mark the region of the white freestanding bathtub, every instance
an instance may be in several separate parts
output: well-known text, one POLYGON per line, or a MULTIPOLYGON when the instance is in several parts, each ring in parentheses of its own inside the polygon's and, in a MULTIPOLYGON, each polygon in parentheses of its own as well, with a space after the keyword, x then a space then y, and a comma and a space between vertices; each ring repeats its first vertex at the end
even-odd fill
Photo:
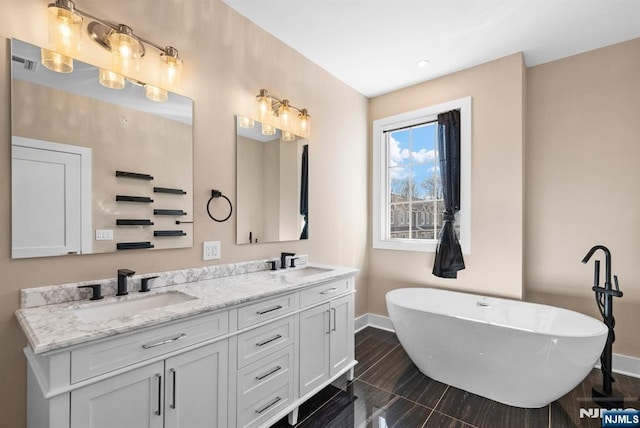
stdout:
POLYGON ((386 296, 387 308, 399 340, 414 363, 423 374, 438 381, 499 402, 517 407, 534 408, 542 407, 566 394, 581 382, 593 368, 604 347, 608 331, 603 323, 591 317, 561 308, 517 301, 428 288, 405 288, 390 291, 386 296))

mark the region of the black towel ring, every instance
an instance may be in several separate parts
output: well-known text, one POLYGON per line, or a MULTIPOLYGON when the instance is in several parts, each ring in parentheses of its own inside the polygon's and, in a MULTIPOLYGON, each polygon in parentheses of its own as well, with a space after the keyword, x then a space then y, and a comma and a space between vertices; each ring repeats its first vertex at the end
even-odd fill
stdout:
POLYGON ((207 212, 210 218, 215 221, 218 222, 224 222, 228 220, 231 216, 233 211, 233 207, 231 201, 224 195, 219 191, 217 190, 212 190, 211 192, 211 196, 207 203, 207 212), (221 197, 225 199, 226 199, 229 204, 230 210, 229 214, 223 219, 218 219, 213 216, 210 211, 210 204, 212 200, 221 197))

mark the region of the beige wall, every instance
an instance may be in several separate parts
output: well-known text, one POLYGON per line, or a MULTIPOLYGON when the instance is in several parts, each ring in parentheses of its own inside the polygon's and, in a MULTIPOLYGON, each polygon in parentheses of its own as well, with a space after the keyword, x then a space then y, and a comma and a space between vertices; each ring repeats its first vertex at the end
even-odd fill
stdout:
POLYGON ((563 306, 599 317, 593 295, 593 259, 602 259, 602 275, 604 279, 604 258, 599 251, 587 266, 580 262, 590 248, 597 244, 604 244, 612 251, 612 270, 619 278, 624 297, 615 300, 616 334, 614 352, 640 358, 640 336, 637 329, 640 324, 640 202, 638 186, 640 182, 640 82, 638 75, 640 68, 640 38, 630 41, 528 69, 527 90, 528 94, 527 113, 525 259, 526 299, 563 306))
MULTIPOLYGON (((10 123, 8 42, 0 45, 0 82, 3 96, 0 101, 0 169, 0 231, 0 336, 0 376, 3 386, 0 390, 0 425, 10 427, 25 426, 25 359, 21 350, 26 341, 13 315, 21 288, 76 281, 112 277, 118 268, 128 267, 142 273, 208 265, 201 258, 203 241, 220 240, 222 244, 222 263, 278 256, 280 251, 308 253, 311 261, 357 267, 366 272, 367 211, 367 99, 234 12, 221 2, 213 0, 178 0, 165 7, 152 0, 116 1, 82 0, 81 9, 113 21, 127 23, 147 39, 176 46, 185 62, 181 93, 194 99, 194 248, 185 249, 19 260, 10 260, 10 123), (205 208, 211 189, 218 189, 235 202, 235 114, 253 116, 255 96, 260 88, 266 88, 275 95, 288 97, 294 105, 307 107, 313 118, 313 133, 310 139, 310 240, 298 242, 237 246, 235 242, 235 216, 225 223, 215 223, 208 218, 205 208)), ((4 39, 14 37, 41 46, 47 43, 46 1, 24 0, 5 4, 0 20, 0 34, 4 39)), ((366 274, 357 276, 356 313, 366 313, 366 274)), ((227 211, 223 200, 212 204, 215 213, 227 211)), ((85 42, 85 60, 90 60, 88 49, 101 49, 85 42)), ((97 60, 109 61, 103 53, 95 53, 97 60)))
POLYGON ((468 96, 472 96, 472 189, 471 254, 465 256, 466 269, 460 272, 456 280, 438 278, 432 275, 434 253, 380 250, 371 250, 368 289, 368 308, 371 313, 386 315, 385 294, 389 290, 405 286, 429 286, 517 298, 522 297, 523 195, 523 111, 525 75, 521 54, 516 54, 483 65, 374 98, 370 103, 370 119, 374 120, 468 96))

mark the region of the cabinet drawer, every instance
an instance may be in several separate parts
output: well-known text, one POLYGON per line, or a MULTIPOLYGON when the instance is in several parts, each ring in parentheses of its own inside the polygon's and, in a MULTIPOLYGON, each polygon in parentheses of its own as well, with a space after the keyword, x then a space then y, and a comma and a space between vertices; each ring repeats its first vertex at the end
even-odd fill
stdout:
POLYGON ((71 351, 71 384, 132 364, 209 339, 228 333, 229 327, 228 311, 188 319, 183 321, 175 322, 110 339, 106 339, 94 344, 82 347, 71 351))
POLYGON ((292 403, 294 393, 292 372, 291 370, 289 376, 281 378, 258 387, 246 394, 242 394, 238 396, 237 417, 238 427, 246 428, 259 426, 278 412, 292 403))
POLYGON ((292 375, 293 365, 293 345, 287 347, 253 363, 245 367, 238 371, 238 393, 243 396, 250 394, 257 388, 259 388, 269 383, 277 383, 279 379, 288 378, 292 375))
POLYGON ((238 309, 238 327, 243 328, 289 313, 297 309, 297 293, 281 296, 279 296, 246 306, 242 307, 238 309))
POLYGON ((286 318, 243 333, 238 336, 238 367, 240 368, 252 363, 267 355, 291 345, 294 341, 294 317, 290 316, 286 318))
POLYGON ((333 298, 352 289, 352 282, 349 278, 344 280, 336 281, 316 286, 300 291, 300 307, 304 307, 333 298))

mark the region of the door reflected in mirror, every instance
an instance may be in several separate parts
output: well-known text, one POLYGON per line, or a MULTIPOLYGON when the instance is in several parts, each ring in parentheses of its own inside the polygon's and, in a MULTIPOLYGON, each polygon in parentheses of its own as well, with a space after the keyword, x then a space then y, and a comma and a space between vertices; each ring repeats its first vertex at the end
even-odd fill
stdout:
POLYGON ((170 92, 166 102, 154 102, 145 97, 144 83, 127 81, 123 89, 110 89, 99 84, 99 69, 75 59, 73 73, 56 73, 40 65, 40 47, 14 39, 11 43, 12 181, 12 258, 20 258, 75 254, 105 253, 127 248, 180 248, 193 246, 193 160, 192 100, 170 92), (157 215, 157 210, 173 210, 187 213, 179 216, 157 215), (142 176, 116 174, 117 171, 138 173, 142 176))
POLYGON ((283 141, 281 130, 276 129, 274 135, 263 135, 261 122, 246 120, 240 115, 236 119, 237 141, 237 233, 236 240, 237 244, 290 241, 308 238, 309 228, 308 197, 308 140, 296 136, 293 141, 283 141))

